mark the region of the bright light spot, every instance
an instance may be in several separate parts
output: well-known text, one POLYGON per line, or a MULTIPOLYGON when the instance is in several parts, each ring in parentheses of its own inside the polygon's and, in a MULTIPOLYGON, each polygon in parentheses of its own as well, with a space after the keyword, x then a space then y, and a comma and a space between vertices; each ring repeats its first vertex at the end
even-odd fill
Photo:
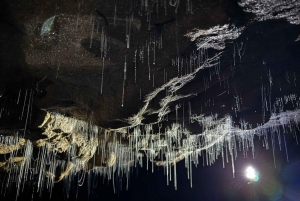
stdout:
POLYGON ((255 171, 252 167, 248 167, 246 170, 246 177, 250 179, 254 179, 255 177, 255 171))
POLYGON ((259 180, 259 173, 252 167, 248 167, 246 170, 246 177, 251 180, 256 182, 257 181, 259 180))

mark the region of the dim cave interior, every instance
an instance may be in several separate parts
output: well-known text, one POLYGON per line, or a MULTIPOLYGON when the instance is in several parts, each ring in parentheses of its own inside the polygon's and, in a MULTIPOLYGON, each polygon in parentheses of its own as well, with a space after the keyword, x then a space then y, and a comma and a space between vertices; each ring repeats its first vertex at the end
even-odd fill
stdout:
POLYGON ((56 199, 75 200, 203 200, 273 200, 294 201, 299 200, 300 192, 300 154, 298 146, 300 111, 300 0, 90 0, 13 0, 0 0, 0 200, 52 200, 56 199), (248 182, 241 173, 245 163, 254 163, 260 171, 259 176, 260 181, 248 182), (212 190, 215 186, 225 191, 212 190))

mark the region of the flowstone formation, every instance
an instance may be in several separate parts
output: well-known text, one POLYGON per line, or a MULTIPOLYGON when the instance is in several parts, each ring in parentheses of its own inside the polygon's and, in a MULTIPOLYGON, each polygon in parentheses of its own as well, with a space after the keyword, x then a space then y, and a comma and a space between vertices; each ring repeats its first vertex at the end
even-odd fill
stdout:
MULTIPOLYGON (((299 90, 297 86, 300 74, 299 43, 299 1, 268 1, 260 0, 226 1, 158 0, 126 1, 66 1, 63 5, 59 0, 46 5, 38 1, 26 3, 22 1, 22 9, 15 11, 19 6, 12 2, 5 2, 12 10, 4 12, 4 27, 1 39, 15 33, 8 41, 2 40, 0 65, 3 70, 0 76, 0 162, 2 195, 9 189, 16 188, 17 198, 27 184, 41 195, 47 191, 51 192, 56 182, 65 181, 66 195, 70 191, 72 182, 80 186, 87 182, 89 187, 96 184, 91 178, 111 181, 115 192, 122 179, 128 189, 132 169, 139 166, 153 172, 156 166, 163 168, 168 186, 171 180, 177 190, 177 163, 184 161, 191 188, 193 184, 192 166, 211 165, 218 159, 223 161, 223 167, 230 166, 234 177, 238 152, 243 152, 244 157, 255 157, 254 140, 260 140, 266 149, 284 148, 288 161, 288 148, 285 141, 288 133, 297 140, 300 119, 299 90), (7 56, 13 53, 18 60, 7 56)), ((274 166, 276 166, 276 157, 274 153, 274 166)))

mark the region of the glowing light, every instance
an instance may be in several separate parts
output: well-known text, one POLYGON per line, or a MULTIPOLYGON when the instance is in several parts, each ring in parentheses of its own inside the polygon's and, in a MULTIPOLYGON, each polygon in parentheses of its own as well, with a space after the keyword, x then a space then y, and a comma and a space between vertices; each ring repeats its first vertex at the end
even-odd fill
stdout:
POLYGON ((259 179, 259 172, 257 172, 254 168, 250 166, 250 168, 249 166, 246 170, 246 176, 249 180, 257 182, 259 179))

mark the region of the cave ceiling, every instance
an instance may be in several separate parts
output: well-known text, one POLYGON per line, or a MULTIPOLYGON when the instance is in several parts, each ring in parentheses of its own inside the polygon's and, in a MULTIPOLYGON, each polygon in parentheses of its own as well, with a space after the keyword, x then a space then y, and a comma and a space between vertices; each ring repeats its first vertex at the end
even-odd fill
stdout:
MULTIPOLYGON (((175 105, 191 102, 193 111, 211 98, 216 105, 210 108, 204 107, 205 112, 224 114, 233 112, 234 95, 244 97, 244 102, 239 111, 252 111, 260 95, 260 85, 266 80, 269 72, 274 73, 273 80, 282 80, 278 85, 287 85, 280 76, 290 72, 291 80, 296 80, 297 56, 297 38, 299 34, 298 27, 283 20, 255 21, 254 14, 244 12, 243 7, 234 1, 193 1, 181 2, 178 6, 174 3, 150 1, 149 5, 136 1, 89 1, 85 2, 53 1, 46 3, 40 1, 2 3, 1 62, 1 92, 11 93, 11 99, 17 99, 19 89, 23 88, 23 94, 30 85, 36 85, 39 92, 35 92, 33 105, 40 109, 61 111, 74 117, 92 120, 94 124, 107 128, 116 128, 127 125, 125 119, 138 113, 139 109, 143 107, 146 95, 176 76, 186 75, 196 68, 197 57, 202 43, 205 57, 212 56, 221 51, 218 70, 202 69, 191 82, 181 88, 179 93, 191 96, 170 103, 170 110, 174 111, 175 105), (41 35, 42 24, 51 16, 56 16, 48 34, 41 35), (211 29, 210 33, 202 33, 207 38, 201 39, 201 30, 207 30, 217 26, 221 27, 219 31, 211 29), (224 86, 228 84, 230 94, 218 95, 225 91, 224 86), (124 64, 127 65, 123 97, 124 64), (215 35, 220 35, 213 39, 207 39, 215 35), (223 25, 228 26, 222 30, 223 25)), ((161 97, 152 100, 149 109, 156 110, 161 97)), ((148 123, 155 122, 158 118, 145 114, 144 121, 148 123)))
MULTIPOLYGON (((146 133, 149 128, 151 133, 159 133, 180 124, 183 133, 197 134, 206 129, 207 125, 202 122, 206 116, 222 122, 230 117, 233 127, 253 129, 266 125, 276 119, 284 124, 279 114, 286 112, 286 117, 291 119, 289 110, 298 115, 300 63, 300 25, 299 14, 300 2, 296 0, 277 1, 223 0, 123 0, 70 0, 58 1, 20 0, 10 1, 2 0, 0 4, 0 129, 0 133, 3 138, 13 136, 17 133, 22 140, 0 144, 4 149, 0 154, 8 154, 21 149, 28 149, 28 141, 32 141, 34 149, 40 149, 44 146, 56 151, 58 156, 68 151, 70 143, 78 146, 77 157, 81 156, 81 162, 67 162, 60 174, 55 175, 49 170, 49 175, 59 181, 70 171, 78 171, 84 168, 84 164, 112 167, 117 164, 118 154, 110 150, 106 156, 96 157, 94 163, 89 160, 94 157, 98 140, 114 141, 113 136, 107 137, 107 133, 120 133, 126 145, 133 143, 130 139, 136 127, 143 127, 146 133), (67 126, 62 126, 62 121, 75 125, 74 121, 79 121, 91 129, 88 137, 76 132, 67 126), (61 147, 55 147, 54 143, 59 143, 61 147), (48 139, 53 145, 46 145, 48 139)), ((0 168, 7 170, 10 165, 0 162, 0 168)), ((16 155, 11 163, 19 163, 16 155)), ((182 153, 182 159, 189 154, 182 153)), ((293 116, 295 122, 300 121, 293 116)), ((164 162, 155 164, 161 166, 164 162)), ((147 147, 143 144, 136 146, 147 147)))

